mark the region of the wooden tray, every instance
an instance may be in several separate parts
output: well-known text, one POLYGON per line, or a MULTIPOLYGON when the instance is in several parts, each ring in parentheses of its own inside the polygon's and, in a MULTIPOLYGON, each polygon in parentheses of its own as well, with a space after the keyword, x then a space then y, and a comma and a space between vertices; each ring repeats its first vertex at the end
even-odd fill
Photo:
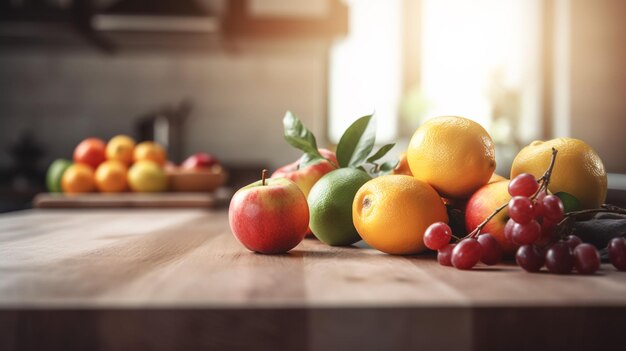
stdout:
POLYGON ((38 194, 33 201, 33 206, 37 208, 213 208, 227 204, 232 194, 232 190, 226 188, 222 188, 210 193, 129 193, 107 194, 99 193, 77 194, 47 193, 38 194))

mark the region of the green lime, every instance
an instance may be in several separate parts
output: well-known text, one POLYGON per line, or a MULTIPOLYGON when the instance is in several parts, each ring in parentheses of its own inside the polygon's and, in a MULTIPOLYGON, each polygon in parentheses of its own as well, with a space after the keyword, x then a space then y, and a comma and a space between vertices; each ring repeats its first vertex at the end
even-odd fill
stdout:
POLYGON ((48 169, 46 178, 46 182, 49 192, 62 192, 61 181, 63 175, 66 170, 73 163, 66 159, 57 159, 52 162, 48 169))
POLYGON ((336 246, 350 245, 361 239, 352 221, 352 204, 355 196, 360 187, 372 178, 366 173, 360 170, 349 168, 341 168, 328 173, 318 180, 310 191, 308 198, 310 213, 310 227, 315 236, 321 241, 329 245, 336 246))

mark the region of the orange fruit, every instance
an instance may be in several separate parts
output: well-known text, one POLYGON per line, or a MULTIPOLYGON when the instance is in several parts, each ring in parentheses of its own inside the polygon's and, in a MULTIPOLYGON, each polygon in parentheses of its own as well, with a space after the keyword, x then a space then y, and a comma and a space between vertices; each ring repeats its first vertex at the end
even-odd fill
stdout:
POLYGON ((127 168, 122 162, 114 160, 108 160, 101 164, 95 172, 95 182, 98 189, 102 192, 121 192, 127 189, 127 168))
POLYGON ((504 180, 508 180, 508 179, 498 174, 494 173, 493 173, 488 182, 488 184, 489 184, 502 181, 504 180))
POLYGON ((130 165, 133 161, 133 156, 135 145, 135 141, 131 138, 125 135, 117 135, 110 140, 106 146, 106 156, 108 160, 116 160, 121 162, 126 165, 130 165))
POLYGON ((399 162, 398 162, 397 166, 393 169, 392 174, 401 175, 407 175, 411 176, 413 175, 408 164, 407 156, 407 152, 402 152, 398 157, 399 162))
POLYGON ((154 162, 149 160, 142 160, 134 163, 128 172, 128 182, 132 190, 138 192, 161 192, 167 190, 168 182, 167 184, 167 179, 164 169, 154 162))
POLYGON ((425 231, 430 224, 440 221, 447 222, 448 218, 445 206, 437 192, 428 184, 410 176, 402 175, 388 175, 376 178, 365 183, 358 191, 353 202, 353 222, 361 238, 371 246, 383 252, 391 254, 411 254, 418 253, 424 250, 423 236, 425 231))
POLYGON ((486 130, 477 123, 463 117, 445 116, 432 119, 426 122, 416 130, 410 142, 407 152, 408 163, 414 177, 431 185, 444 197, 449 198, 463 199, 467 198, 480 187, 488 182, 495 168, 495 154, 493 141, 486 130))
POLYGON ((598 208, 605 201, 607 192, 607 175, 602 161, 597 153, 587 144, 582 140, 570 138, 559 138, 546 141, 534 141, 522 149, 514 159, 511 170, 511 179, 522 173, 529 173, 537 177, 541 177, 549 166, 552 154, 551 150, 552 146, 558 150, 553 171, 548 189, 553 193, 566 192, 577 198, 582 209, 598 208))
POLYGON ((61 186, 64 193, 83 193, 95 190, 94 172, 93 172, 92 168, 84 164, 76 163, 68 167, 63 174, 61 181, 61 186))
POLYGON ((136 145, 134 152, 134 161, 149 160, 154 162, 161 166, 163 166, 167 160, 167 156, 165 150, 158 144, 154 142, 150 141, 145 141, 136 145))

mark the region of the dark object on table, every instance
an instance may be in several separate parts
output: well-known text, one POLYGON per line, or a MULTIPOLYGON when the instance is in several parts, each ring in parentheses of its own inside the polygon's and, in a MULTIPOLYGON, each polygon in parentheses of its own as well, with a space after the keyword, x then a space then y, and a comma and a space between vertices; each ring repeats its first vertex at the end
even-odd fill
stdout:
POLYGON ((141 116, 136 124, 136 128, 139 141, 152 140, 164 146, 167 150, 169 159, 177 163, 182 161, 183 126, 192 109, 192 104, 189 100, 184 100, 177 105, 167 105, 141 116))
POLYGON ((573 224, 572 230, 572 234, 576 235, 581 238, 583 242, 592 244, 601 250, 601 255, 603 262, 608 259, 605 248, 607 247, 609 241, 613 238, 621 236, 626 236, 626 215, 613 213, 598 213, 591 219, 584 221, 578 221, 573 224))
POLYGON ((41 160, 45 154, 44 148, 36 139, 29 130, 21 132, 17 140, 6 149, 12 160, 10 167, 0 170, 0 212, 4 212, 29 208, 31 204, 32 197, 37 193, 45 190, 45 173, 41 165, 41 160))

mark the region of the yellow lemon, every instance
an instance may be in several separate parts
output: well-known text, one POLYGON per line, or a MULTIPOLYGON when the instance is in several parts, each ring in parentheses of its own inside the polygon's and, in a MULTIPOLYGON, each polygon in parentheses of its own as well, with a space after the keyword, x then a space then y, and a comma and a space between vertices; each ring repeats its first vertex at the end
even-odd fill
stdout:
POLYGON ((136 192, 162 192, 167 190, 168 184, 167 176, 162 168, 155 162, 148 160, 142 160, 134 163, 128 172, 128 183, 131 189, 136 192))
POLYGON ((440 221, 447 222, 448 218, 445 206, 437 192, 429 185, 410 176, 402 175, 388 175, 376 178, 365 183, 358 191, 354 199, 352 212, 354 225, 362 239, 371 246, 383 252, 402 255, 418 253, 426 249, 423 240, 424 232, 430 224, 440 221))
POLYGON ((553 193, 566 192, 574 196, 579 200, 581 209, 598 208, 605 201, 607 192, 607 175, 602 161, 597 153, 587 144, 582 140, 571 138, 557 138, 547 141, 534 141, 522 149, 514 159, 511 170, 511 179, 522 173, 529 173, 538 178, 542 176, 549 166, 552 154, 551 150, 554 146, 558 151, 548 189, 553 193))
POLYGON ((410 142, 407 152, 408 163, 414 177, 429 184, 445 198, 463 199, 467 198, 480 187, 488 182, 495 169, 496 164, 494 146, 493 142, 486 130, 477 123, 463 117, 445 116, 432 119, 426 122, 416 130, 410 142))

